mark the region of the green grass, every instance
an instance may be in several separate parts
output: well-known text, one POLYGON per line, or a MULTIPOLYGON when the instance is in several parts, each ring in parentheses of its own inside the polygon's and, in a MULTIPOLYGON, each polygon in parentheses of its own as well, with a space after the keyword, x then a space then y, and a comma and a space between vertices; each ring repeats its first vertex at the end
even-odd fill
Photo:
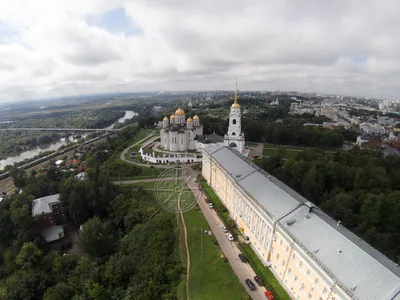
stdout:
MULTIPOLYGON (((190 270, 189 288, 190 292, 190 298, 194 300, 235 299, 241 300, 248 299, 248 295, 244 288, 230 266, 229 262, 225 262, 221 255, 224 255, 215 240, 214 236, 205 235, 203 230, 210 230, 209 225, 197 205, 196 207, 184 213, 184 217, 187 230, 189 251, 191 265, 190 270)), ((186 300, 186 252, 184 240, 184 234, 181 223, 180 240, 180 253, 182 264, 185 268, 185 270, 181 277, 181 281, 177 288, 177 299, 186 300)), ((145 182, 131 185, 131 187, 141 187, 145 189, 154 189, 154 182, 145 182)))
POLYGON ((240 242, 239 247, 248 260, 249 263, 255 272, 264 282, 265 288, 273 293, 276 300, 289 300, 291 299, 285 290, 277 280, 273 274, 269 269, 269 268, 264 266, 260 260, 251 247, 251 246, 240 242))
POLYGON ((308 150, 315 150, 322 151, 328 154, 331 154, 336 152, 323 149, 308 147, 301 147, 282 145, 266 144, 264 145, 263 154, 265 156, 275 156, 280 152, 278 151, 284 150, 284 157, 287 158, 295 157, 298 153, 308 150))
POLYGON ((221 258, 222 252, 219 247, 215 242, 215 237, 204 234, 204 230, 210 230, 207 222, 199 209, 193 209, 183 215, 184 217, 187 229, 189 250, 191 264, 189 286, 191 299, 195 300, 233 299, 246 299, 247 294, 244 288, 230 266, 229 262, 225 262, 223 258, 221 258))

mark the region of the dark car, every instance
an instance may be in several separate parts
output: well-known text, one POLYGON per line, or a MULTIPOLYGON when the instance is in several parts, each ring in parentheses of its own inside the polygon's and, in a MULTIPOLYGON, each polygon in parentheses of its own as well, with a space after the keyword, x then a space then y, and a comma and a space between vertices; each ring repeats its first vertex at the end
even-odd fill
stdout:
POLYGON ((247 285, 250 289, 250 290, 254 291, 256 288, 252 281, 250 279, 246 279, 245 281, 247 285))
POLYGON ((262 279, 257 276, 255 276, 254 279, 256 283, 260 286, 263 286, 264 284, 262 280, 262 279))
POLYGON ((247 261, 246 257, 242 254, 238 254, 239 259, 243 262, 246 263, 244 262, 248 262, 247 261))

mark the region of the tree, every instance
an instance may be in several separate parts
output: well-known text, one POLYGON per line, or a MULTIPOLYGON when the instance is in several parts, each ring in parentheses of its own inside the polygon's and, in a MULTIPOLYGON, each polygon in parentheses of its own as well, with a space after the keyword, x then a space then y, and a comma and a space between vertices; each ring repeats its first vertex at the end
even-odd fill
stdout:
POLYGON ((34 243, 30 242, 26 243, 24 243, 19 253, 16 258, 16 264, 20 267, 24 269, 29 269, 39 262, 41 258, 43 253, 42 252, 34 243))
POLYGON ((43 296, 43 300, 69 300, 73 297, 73 292, 67 283, 61 282, 52 287, 48 288, 43 296))
POLYGON ((107 230, 104 225, 98 217, 93 217, 95 218, 90 219, 83 225, 83 229, 79 237, 79 243, 83 250, 88 254, 93 257, 100 257, 110 253, 113 248, 113 241, 109 236, 107 230))
POLYGON ((25 186, 27 177, 24 169, 15 167, 10 172, 11 177, 13 178, 13 182, 15 186, 19 189, 25 186))

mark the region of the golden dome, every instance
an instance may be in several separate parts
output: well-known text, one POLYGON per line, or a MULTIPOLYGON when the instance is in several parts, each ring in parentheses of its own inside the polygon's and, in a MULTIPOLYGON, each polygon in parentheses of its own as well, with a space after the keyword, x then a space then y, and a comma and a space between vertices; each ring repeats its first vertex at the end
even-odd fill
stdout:
POLYGON ((170 118, 175 118, 175 115, 173 114, 171 114, 170 118))
POLYGON ((240 108, 240 104, 239 106, 238 102, 235 101, 232 105, 231 107, 234 108, 240 108))
POLYGON ((193 120, 199 120, 199 118, 196 114, 193 118, 193 120))
POLYGON ((193 122, 193 120, 190 116, 187 120, 187 122, 193 122))
POLYGON ((236 86, 235 93, 234 102, 231 107, 234 108, 240 108, 240 105, 238 103, 238 94, 237 87, 237 83, 236 81, 236 86))
POLYGON ((163 121, 168 121, 168 117, 166 115, 163 119, 163 121))
POLYGON ((185 114, 184 110, 180 108, 179 108, 175 111, 175 115, 181 116, 185 114))

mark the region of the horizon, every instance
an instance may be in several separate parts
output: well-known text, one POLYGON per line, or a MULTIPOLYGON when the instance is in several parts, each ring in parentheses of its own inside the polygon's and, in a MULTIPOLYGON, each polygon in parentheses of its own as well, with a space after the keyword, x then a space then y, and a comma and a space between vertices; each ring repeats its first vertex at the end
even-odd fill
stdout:
POLYGON ((384 4, 366 0, 362 5, 342 0, 327 3, 308 0, 299 3, 295 1, 277 2, 272 1, 243 3, 237 0, 194 2, 175 0, 167 4, 159 0, 116 0, 89 0, 82 5, 78 0, 65 1, 57 0, 20 1, 5 0, 0 3, 0 103, 64 97, 92 94, 164 91, 191 91, 234 90, 234 83, 237 79, 243 90, 279 90, 338 95, 367 98, 397 100, 400 93, 400 58, 397 54, 400 42, 397 38, 400 27, 400 5, 393 0, 384 4))

